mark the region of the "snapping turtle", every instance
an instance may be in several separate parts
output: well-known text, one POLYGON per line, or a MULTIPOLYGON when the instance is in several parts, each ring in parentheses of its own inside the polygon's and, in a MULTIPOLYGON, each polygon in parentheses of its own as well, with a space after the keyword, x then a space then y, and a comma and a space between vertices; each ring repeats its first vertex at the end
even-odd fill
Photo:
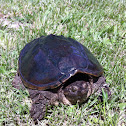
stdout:
POLYGON ((18 70, 17 74, 14 79, 12 84, 15 88, 20 89, 25 89, 25 86, 28 90, 32 101, 32 106, 30 112, 31 116, 34 121, 41 120, 44 116, 46 112, 46 107, 53 105, 58 105, 59 101, 67 105, 76 104, 76 103, 81 104, 86 101, 89 96, 95 92, 101 92, 103 87, 107 92, 109 96, 110 94, 109 88, 105 81, 105 77, 103 75, 103 68, 97 60, 87 48, 75 40, 71 38, 66 38, 63 36, 52 35, 44 36, 34 40, 26 45, 22 50, 19 57, 18 70))

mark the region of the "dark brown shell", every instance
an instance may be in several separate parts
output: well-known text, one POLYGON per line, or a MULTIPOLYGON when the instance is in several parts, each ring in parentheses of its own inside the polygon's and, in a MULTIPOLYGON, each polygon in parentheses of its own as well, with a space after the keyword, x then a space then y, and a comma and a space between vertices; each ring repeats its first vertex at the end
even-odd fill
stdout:
POLYGON ((71 38, 66 38, 63 36, 57 36, 50 34, 52 35, 44 36, 34 40, 26 45, 22 50, 19 57, 19 74, 25 86, 32 89, 44 90, 48 89, 52 89, 58 87, 72 76, 79 72, 89 74, 97 77, 101 75, 103 71, 102 67, 97 60, 87 48, 78 42, 71 38))

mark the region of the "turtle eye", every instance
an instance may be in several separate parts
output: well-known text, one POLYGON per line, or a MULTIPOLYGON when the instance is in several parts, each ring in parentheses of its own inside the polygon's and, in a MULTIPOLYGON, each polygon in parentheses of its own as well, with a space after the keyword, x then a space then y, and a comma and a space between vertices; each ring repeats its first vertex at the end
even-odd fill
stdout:
POLYGON ((78 87, 77 86, 73 86, 72 88, 72 92, 76 92, 78 89, 78 87))

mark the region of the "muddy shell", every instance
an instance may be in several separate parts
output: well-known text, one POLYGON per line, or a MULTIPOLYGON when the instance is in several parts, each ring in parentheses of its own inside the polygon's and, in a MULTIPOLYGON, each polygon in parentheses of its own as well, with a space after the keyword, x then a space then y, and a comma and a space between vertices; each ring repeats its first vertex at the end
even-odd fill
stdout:
POLYGON ((78 73, 82 73, 97 77, 98 77, 103 74, 103 69, 99 62, 98 61, 88 49, 80 43, 75 40, 71 38, 67 38, 63 36, 61 36, 51 35, 53 34, 46 36, 41 36, 40 38, 36 39, 29 43, 22 49, 19 58, 19 68, 18 72, 24 85, 29 88, 34 89, 40 90, 53 89, 61 85, 72 76, 73 76, 78 73))

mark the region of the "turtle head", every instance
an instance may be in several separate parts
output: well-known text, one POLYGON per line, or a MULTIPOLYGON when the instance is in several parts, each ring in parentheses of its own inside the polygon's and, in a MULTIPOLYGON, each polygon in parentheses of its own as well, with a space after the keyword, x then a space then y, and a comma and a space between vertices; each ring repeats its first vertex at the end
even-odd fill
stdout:
POLYGON ((63 93, 68 101, 72 104, 76 104, 76 103, 80 104, 84 102, 85 101, 86 101, 88 93, 88 84, 89 86, 88 82, 86 82, 82 80, 80 81, 78 81, 74 82, 67 86, 63 88, 63 93))

